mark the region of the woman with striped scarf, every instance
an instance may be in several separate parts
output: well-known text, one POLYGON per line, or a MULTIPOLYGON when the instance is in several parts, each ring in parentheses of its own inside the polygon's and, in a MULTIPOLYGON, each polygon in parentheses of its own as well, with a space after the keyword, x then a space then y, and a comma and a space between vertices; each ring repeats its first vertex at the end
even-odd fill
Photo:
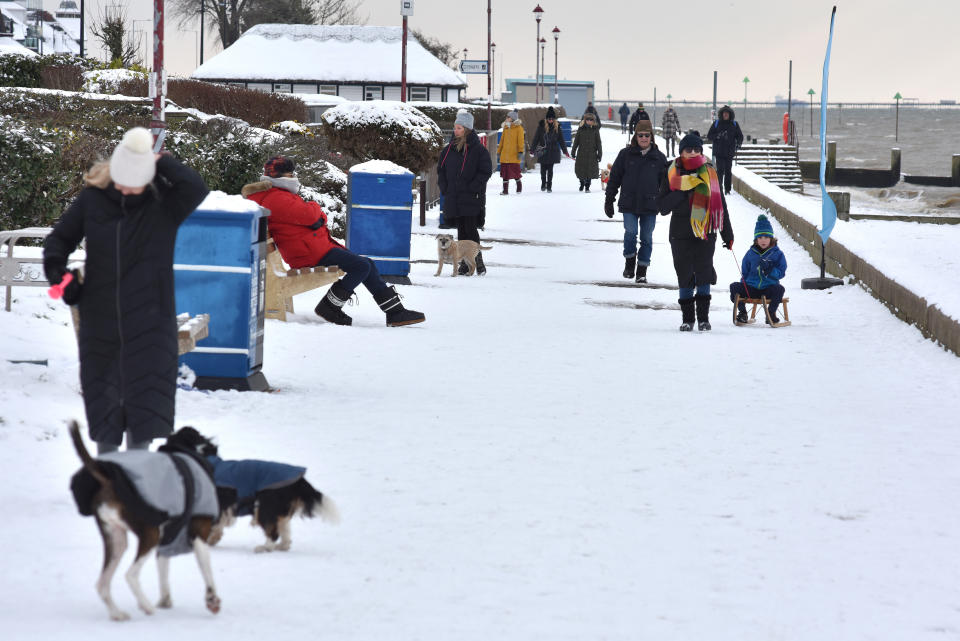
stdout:
POLYGON ((667 177, 660 190, 659 210, 662 215, 672 214, 669 235, 679 287, 679 301, 683 320, 680 331, 692 331, 696 319, 699 331, 709 331, 710 286, 718 281, 713 265, 716 237, 720 233, 724 247, 732 249, 733 235, 726 204, 716 171, 703 154, 703 142, 698 132, 692 130, 679 142, 680 155, 668 166, 667 177))

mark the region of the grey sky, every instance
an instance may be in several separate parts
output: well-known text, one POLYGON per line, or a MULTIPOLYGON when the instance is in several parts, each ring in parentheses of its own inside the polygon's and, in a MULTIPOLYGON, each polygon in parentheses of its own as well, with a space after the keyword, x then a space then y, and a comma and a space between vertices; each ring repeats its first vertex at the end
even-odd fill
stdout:
MULTIPOLYGON (((806 0, 795 2, 764 0, 657 2, 626 2, 622 0, 539 0, 544 12, 540 34, 547 39, 546 71, 554 73, 553 27, 559 27, 559 77, 596 82, 597 98, 606 98, 608 79, 613 100, 651 99, 656 86, 658 98, 710 99, 712 92, 712 71, 719 71, 718 101, 743 101, 745 76, 751 78, 747 89, 750 100, 768 100, 787 93, 788 60, 793 59, 793 92, 805 100, 811 87, 819 94, 832 0, 806 0)), ((907 4, 885 0, 839 0, 828 91, 831 101, 888 101, 896 93, 926 101, 960 98, 960 54, 955 47, 960 16, 960 2, 953 0, 914 0, 907 4)), ((415 0, 415 13, 408 24, 459 49, 467 48, 469 59, 484 59, 486 46, 487 0, 415 0)), ((497 45, 495 70, 501 91, 504 77, 533 77, 535 69, 536 24, 533 12, 538 0, 512 1, 492 0, 492 36, 497 45)), ((194 69, 197 53, 196 32, 177 32, 174 21, 167 19, 168 71, 186 76, 194 69)), ((400 0, 364 0, 361 9, 371 25, 400 25, 400 0)), ((130 20, 152 17, 151 0, 128 0, 130 20)), ((486 76, 470 76, 470 96, 486 95, 486 76)), ((207 31, 207 59, 220 50, 211 32, 207 31)), ((97 0, 87 0, 88 20, 96 13, 97 0)), ((60 0, 43 0, 46 8, 54 10, 60 0)))

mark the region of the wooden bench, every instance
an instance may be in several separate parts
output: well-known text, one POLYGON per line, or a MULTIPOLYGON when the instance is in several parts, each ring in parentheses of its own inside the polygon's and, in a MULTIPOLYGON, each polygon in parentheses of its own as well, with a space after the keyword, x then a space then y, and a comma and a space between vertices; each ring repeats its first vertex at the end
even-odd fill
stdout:
MULTIPOLYGON (((178 333, 178 356, 195 350, 197 342, 209 336, 209 314, 199 314, 193 317, 186 313, 177 315, 178 333)), ((75 334, 79 335, 80 318, 77 306, 73 304, 70 308, 75 334)))
MULTIPOLYGON (((733 321, 735 325, 740 326, 755 323, 758 305, 762 307, 766 316, 766 320, 770 321, 768 305, 770 301, 766 297, 756 298, 742 298, 737 293, 733 307, 733 321), (740 303, 747 305, 752 305, 749 320, 745 323, 741 323, 736 320, 738 309, 740 303)), ((781 302, 783 317, 783 321, 776 323, 768 323, 773 327, 782 327, 791 325, 788 309, 789 297, 784 297, 781 302)))
POLYGON ((345 274, 336 266, 320 266, 286 270, 273 239, 268 234, 267 243, 265 285, 265 317, 285 321, 287 313, 294 313, 293 296, 334 283, 345 274))

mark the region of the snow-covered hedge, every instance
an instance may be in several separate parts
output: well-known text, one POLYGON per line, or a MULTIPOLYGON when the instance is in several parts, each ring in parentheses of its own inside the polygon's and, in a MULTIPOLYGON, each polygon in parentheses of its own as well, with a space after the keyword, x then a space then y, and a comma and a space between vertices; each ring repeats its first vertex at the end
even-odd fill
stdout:
POLYGON ((12 229, 49 224, 62 213, 58 196, 69 188, 70 179, 63 169, 63 157, 61 151, 61 139, 69 137, 69 133, 46 127, 35 127, 8 116, 0 115, 0 165, 3 169, 3 187, 0 191, 0 229, 12 229))
POLYGON ((434 121, 415 108, 406 103, 387 101, 366 101, 348 103, 327 110, 322 116, 323 131, 334 147, 360 160, 382 159, 392 161, 418 174, 436 162, 437 155, 443 144, 442 132, 434 121))
MULTIPOLYGON (((417 108, 437 123, 439 127, 445 130, 452 130, 457 113, 460 109, 468 111, 474 116, 475 130, 483 131, 487 129, 487 122, 488 118, 486 105, 481 106, 465 104, 430 103, 422 105, 418 103, 417 108)), ((505 107, 495 106, 491 109, 492 128, 496 130, 500 127, 510 109, 505 107)))

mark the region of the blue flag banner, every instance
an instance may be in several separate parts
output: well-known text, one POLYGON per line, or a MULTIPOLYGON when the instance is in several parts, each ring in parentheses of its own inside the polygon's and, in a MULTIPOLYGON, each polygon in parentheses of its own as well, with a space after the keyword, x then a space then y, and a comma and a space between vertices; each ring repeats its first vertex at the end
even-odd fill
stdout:
POLYGON ((826 137, 827 115, 828 89, 829 67, 836 9, 834 5, 831 16, 830 28, 828 41, 823 69, 820 111, 820 169, 819 176, 822 200, 822 229, 818 232, 825 246, 835 225, 837 214, 835 204, 828 194, 825 182, 826 154, 826 137))

